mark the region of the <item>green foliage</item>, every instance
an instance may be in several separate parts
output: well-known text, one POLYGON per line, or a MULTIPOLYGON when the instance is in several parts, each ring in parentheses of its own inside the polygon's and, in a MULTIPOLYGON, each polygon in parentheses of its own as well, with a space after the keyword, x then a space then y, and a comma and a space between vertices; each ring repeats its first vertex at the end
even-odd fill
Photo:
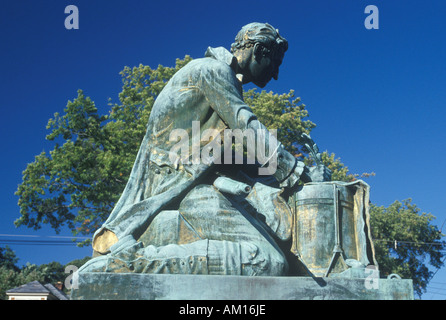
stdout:
MULTIPOLYGON (((357 179, 367 178, 376 174, 374 173, 363 173, 362 175, 350 173, 348 167, 341 162, 339 158, 335 158, 334 152, 329 155, 327 151, 321 153, 321 159, 323 164, 332 171, 332 181, 338 181, 351 182, 357 179)), ((313 164, 313 159, 307 157, 304 162, 308 165, 313 164)))
POLYGON ((396 201, 388 207, 371 205, 371 225, 372 237, 377 240, 374 241, 375 250, 381 274, 385 276, 395 272, 403 278, 409 278, 413 279, 415 292, 420 295, 424 292, 429 281, 432 275, 432 271, 428 270, 427 263, 436 268, 440 268, 443 264, 442 259, 444 255, 441 250, 443 250, 446 243, 440 239, 444 236, 436 226, 431 223, 435 218, 433 215, 424 213, 413 203, 411 198, 402 202, 396 201))
POLYGON ((65 269, 68 266, 74 266, 78 268, 80 268, 82 266, 91 259, 93 258, 89 256, 88 256, 81 259, 76 259, 72 261, 71 261, 65 265, 65 269))
POLYGON ((4 268, 15 270, 13 271, 18 271, 19 268, 15 265, 18 261, 18 257, 17 259, 15 252, 7 246, 4 248, 0 247, 0 267, 6 267, 4 268))
POLYGON ((254 113, 263 124, 269 129, 277 129, 278 139, 285 147, 288 151, 297 156, 301 156, 303 152, 299 143, 301 138, 302 133, 309 133, 316 126, 312 121, 303 119, 308 118, 308 112, 305 108, 305 104, 301 103, 301 99, 295 97, 293 89, 288 93, 279 95, 272 92, 261 91, 259 94, 254 88, 244 93, 244 99, 247 105, 251 107, 254 113))
POLYGON ((37 265, 28 263, 20 269, 16 264, 18 260, 14 251, 12 251, 9 247, 3 248, 0 247, 0 300, 8 298, 5 291, 33 281, 38 281, 44 285, 48 283, 55 284, 58 282, 64 283, 69 274, 65 273, 66 266, 76 266, 78 268, 92 258, 90 257, 86 257, 82 259, 73 260, 65 265, 63 265, 58 262, 51 262, 47 264, 37 265))

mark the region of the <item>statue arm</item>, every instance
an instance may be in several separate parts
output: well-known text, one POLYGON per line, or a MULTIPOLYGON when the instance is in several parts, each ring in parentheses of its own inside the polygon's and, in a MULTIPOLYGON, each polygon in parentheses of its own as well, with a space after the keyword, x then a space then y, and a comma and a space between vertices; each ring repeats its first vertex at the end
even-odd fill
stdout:
MULTIPOLYGON (((279 182, 283 182, 294 173, 298 180, 299 174, 303 172, 305 167, 302 163, 297 161, 294 156, 289 153, 277 139, 274 135, 270 134, 268 129, 260 122, 247 104, 243 101, 241 85, 232 70, 229 66, 217 61, 212 61, 209 67, 201 73, 202 77, 200 87, 203 90, 207 100, 223 121, 232 129, 252 129, 257 136, 258 129, 262 129, 265 133, 265 146, 277 146, 272 150, 267 150, 266 154, 270 155, 271 152, 277 152, 277 167, 273 175, 279 182)), ((258 161, 265 166, 268 164, 258 161)))

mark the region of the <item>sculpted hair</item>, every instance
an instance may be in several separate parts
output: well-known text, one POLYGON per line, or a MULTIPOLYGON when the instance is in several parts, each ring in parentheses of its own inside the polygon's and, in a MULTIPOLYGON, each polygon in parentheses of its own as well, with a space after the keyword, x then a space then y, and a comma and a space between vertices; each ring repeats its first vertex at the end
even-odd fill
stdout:
POLYGON ((257 43, 270 50, 278 50, 284 53, 288 48, 288 41, 280 35, 278 29, 276 29, 268 23, 261 23, 255 22, 244 26, 238 33, 235 39, 235 41, 231 46, 231 52, 233 53, 236 51, 252 47, 257 43))

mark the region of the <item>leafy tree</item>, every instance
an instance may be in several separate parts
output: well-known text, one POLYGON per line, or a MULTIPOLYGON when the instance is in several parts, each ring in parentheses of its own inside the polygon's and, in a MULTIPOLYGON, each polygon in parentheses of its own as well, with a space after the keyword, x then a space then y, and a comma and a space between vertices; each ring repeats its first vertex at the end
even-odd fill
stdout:
POLYGON ((20 269, 17 265, 18 259, 14 251, 9 248, 9 245, 4 248, 0 248, 0 300, 6 299, 6 291, 17 286, 17 276, 20 270, 20 269))
POLYGON ((8 268, 5 266, 0 266, 0 300, 4 300, 7 299, 6 291, 10 289, 14 288, 20 285, 18 281, 17 280, 18 271, 8 268))
POLYGON ((422 213, 420 209, 413 203, 410 198, 401 202, 397 200, 387 208, 382 206, 371 205, 371 227, 372 235, 375 240, 374 245, 380 271, 385 276, 395 272, 403 278, 409 278, 413 279, 415 292, 420 296, 426 289, 428 283, 432 276, 433 272, 428 269, 427 263, 436 268, 444 266, 442 260, 444 255, 442 250, 446 244, 442 239, 443 235, 437 227, 431 223, 435 218, 432 214, 422 213))
MULTIPOLYGON (((45 281, 44 275, 39 269, 36 265, 32 265, 28 263, 25 267, 19 268, 16 264, 18 260, 15 255, 15 252, 8 248, 8 254, 11 258, 6 261, 8 262, 0 264, 0 299, 7 299, 6 291, 19 286, 36 280, 39 281, 45 281)), ((41 268, 42 269, 46 268, 43 265, 41 268)))
POLYGON ((301 140, 301 134, 305 133, 309 134, 311 130, 315 127, 315 124, 309 120, 303 120, 308 117, 308 112, 305 108, 305 104, 301 103, 301 99, 295 96, 293 89, 288 93, 279 95, 272 92, 267 92, 263 90, 259 93, 254 89, 244 92, 244 100, 252 109, 254 113, 265 126, 269 129, 277 129, 278 139, 286 148, 290 152, 298 157, 302 157, 304 153, 299 143, 301 140))
MULTIPOLYGON (((92 258, 90 257, 86 257, 82 259, 77 259, 70 262, 65 265, 63 265, 58 262, 51 262, 47 264, 37 265, 28 263, 20 269, 16 264, 18 259, 16 257, 14 251, 10 250, 8 252, 13 259, 8 259, 7 263, 0 263, 0 300, 8 298, 5 291, 33 281, 38 281, 44 285, 48 283, 55 284, 59 282, 65 283, 65 279, 70 275, 64 272, 68 266, 73 266, 80 267, 89 260, 92 258)), ((66 293, 68 288, 63 288, 66 293)))
MULTIPOLYGON (((358 179, 368 178, 372 176, 376 176, 374 172, 370 173, 364 173, 360 175, 351 173, 346 165, 340 161, 340 158, 334 158, 337 156, 333 153, 329 154, 327 150, 321 153, 321 160, 324 165, 331 170, 332 174, 332 181, 339 181, 350 182, 354 181, 358 179)), ((309 166, 314 165, 314 159, 310 156, 304 156, 304 163, 309 166)))
MULTIPOLYGON (((62 226, 66 226, 75 234, 90 235, 103 223, 113 208, 124 188, 145 132, 147 123, 154 101, 172 75, 192 59, 187 55, 183 60, 177 59, 174 68, 159 66, 155 69, 141 65, 133 68, 125 67, 121 73, 123 84, 118 103, 109 102, 110 113, 101 116, 93 101, 80 90, 74 100, 68 102, 63 115, 56 113, 46 126, 50 131, 46 138, 54 143, 54 149, 36 156, 34 162, 28 164, 23 173, 23 180, 15 194, 19 196, 20 216, 14 224, 38 229, 44 224, 48 224, 58 232, 62 226)), ((375 242, 376 252, 383 274, 398 273, 405 277, 414 279, 422 291, 430 278, 424 259, 429 256, 429 264, 440 268, 442 255, 440 246, 421 246, 421 243, 438 242, 440 236, 432 222, 433 217, 418 213, 419 209, 407 201, 399 205, 393 204, 388 208, 372 206, 372 230, 374 239, 396 239, 419 244, 394 251, 388 242, 375 242), (401 217, 407 217, 405 225, 401 223, 401 217)), ((295 97, 294 91, 281 95, 252 89, 244 93, 244 98, 262 122, 270 129, 278 129, 278 138, 290 152, 310 165, 314 161, 299 144, 301 133, 310 133, 316 124, 307 119, 308 113, 300 99, 295 97)), ((352 174, 334 153, 322 152, 322 162, 332 170, 334 180, 349 181, 370 176, 375 173, 352 174)))
POLYGON ((76 259, 70 262, 65 265, 65 269, 68 266, 74 266, 78 268, 79 268, 85 264, 85 263, 91 259, 93 258, 89 256, 88 256, 81 259, 76 259))
POLYGON ((0 247, 0 267, 4 267, 8 269, 11 269, 15 271, 18 271, 19 269, 16 265, 18 261, 18 258, 13 250, 8 247, 10 246, 5 246, 5 248, 0 247))

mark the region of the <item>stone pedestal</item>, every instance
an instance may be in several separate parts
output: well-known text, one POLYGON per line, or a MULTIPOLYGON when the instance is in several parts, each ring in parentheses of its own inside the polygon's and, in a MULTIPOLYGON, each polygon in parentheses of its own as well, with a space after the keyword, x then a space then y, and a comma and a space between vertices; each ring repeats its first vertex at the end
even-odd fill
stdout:
POLYGON ((73 278, 74 282, 71 299, 76 300, 321 300, 414 300, 412 280, 392 279, 346 278, 277 277, 210 276, 202 275, 133 274, 92 273, 83 273, 73 278))

